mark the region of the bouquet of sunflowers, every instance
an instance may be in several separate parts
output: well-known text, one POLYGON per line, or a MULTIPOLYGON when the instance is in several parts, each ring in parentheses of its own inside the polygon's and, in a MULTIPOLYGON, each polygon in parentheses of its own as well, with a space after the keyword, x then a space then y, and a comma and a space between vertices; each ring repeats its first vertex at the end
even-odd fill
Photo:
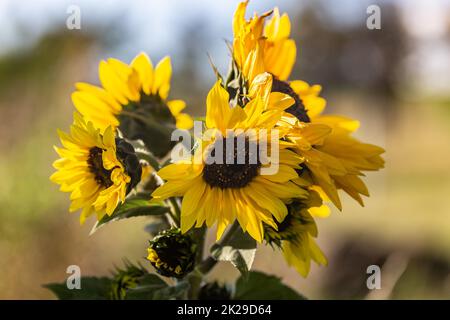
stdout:
POLYGON ((187 106, 183 100, 168 100, 172 70, 170 58, 164 58, 154 67, 149 57, 142 52, 129 64, 113 59, 102 60, 99 66, 100 87, 79 82, 71 98, 75 107, 74 121, 68 133, 58 131, 62 147, 54 147, 60 158, 53 163, 56 170, 50 180, 60 185, 61 191, 70 193, 70 211, 80 211, 81 225, 92 215, 97 220, 92 232, 111 221, 140 216, 149 216, 147 262, 134 264, 128 261, 110 277, 86 277, 81 279, 82 290, 69 290, 64 283, 46 285, 60 298, 121 299, 256 299, 265 298, 302 299, 301 295, 285 285, 276 277, 251 270, 258 243, 281 251, 288 265, 296 269, 301 276, 307 277, 312 261, 319 265, 327 265, 327 259, 317 244, 318 231, 315 218, 329 216, 328 203, 342 209, 338 192, 345 192, 363 206, 362 196, 370 195, 362 179, 364 172, 383 168, 382 148, 356 140, 351 134, 358 128, 358 121, 346 117, 323 114, 326 102, 320 95, 321 87, 289 78, 296 56, 296 44, 290 37, 291 24, 287 14, 280 15, 278 8, 246 20, 247 1, 239 4, 233 18, 233 39, 229 46, 232 57, 228 74, 224 77, 213 67, 218 79, 206 96, 206 116, 195 120, 182 111, 187 106), (242 275, 234 285, 207 282, 205 276, 221 261, 232 263, 242 275), (215 230, 216 242, 208 248, 204 238, 210 228, 215 230), (251 290, 263 286, 266 290, 251 290))

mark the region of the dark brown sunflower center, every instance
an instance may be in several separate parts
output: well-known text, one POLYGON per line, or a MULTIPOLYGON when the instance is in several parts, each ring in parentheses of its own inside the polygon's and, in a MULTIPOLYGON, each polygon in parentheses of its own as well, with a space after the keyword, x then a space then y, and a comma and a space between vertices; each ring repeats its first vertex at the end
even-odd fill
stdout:
POLYGON ((287 82, 279 80, 274 77, 272 87, 272 92, 279 92, 284 93, 292 97, 295 101, 294 105, 286 109, 285 111, 293 115, 298 119, 303 122, 310 122, 310 118, 307 114, 307 111, 301 99, 290 86, 287 82))
POLYGON ((212 187, 229 188, 242 188, 249 184, 259 173, 259 169, 261 165, 258 153, 258 147, 256 142, 250 142, 247 138, 243 143, 239 143, 239 139, 236 137, 223 139, 221 144, 215 143, 212 150, 208 156, 207 163, 204 167, 203 172, 203 178, 206 183, 212 187), (211 158, 215 158, 215 162, 209 161, 211 158), (223 151, 221 155, 215 152, 223 151), (232 141, 232 148, 230 142, 230 138, 232 141))
POLYGON ((102 152, 104 151, 98 147, 94 147, 90 149, 88 163, 90 171, 94 174, 96 182, 101 186, 106 188, 110 187, 113 183, 110 178, 111 170, 108 170, 103 167, 102 152))

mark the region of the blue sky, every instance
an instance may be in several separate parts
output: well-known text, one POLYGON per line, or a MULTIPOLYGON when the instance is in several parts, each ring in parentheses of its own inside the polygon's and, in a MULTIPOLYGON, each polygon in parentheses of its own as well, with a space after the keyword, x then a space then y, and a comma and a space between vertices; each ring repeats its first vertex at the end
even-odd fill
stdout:
MULTIPOLYGON (((65 21, 68 16, 66 10, 72 4, 80 6, 82 30, 97 29, 98 22, 118 23, 124 26, 126 35, 112 52, 103 52, 102 55, 111 55, 126 61, 131 59, 138 51, 146 51, 156 60, 167 54, 174 58, 176 68, 176 60, 180 46, 179 39, 185 29, 201 22, 207 30, 203 30, 207 39, 207 47, 201 49, 205 55, 209 52, 219 67, 224 68, 227 55, 224 39, 231 39, 231 18, 239 0, 132 0, 128 1, 114 0, 91 1, 87 0, 0 0, 0 54, 32 44, 49 29, 66 28, 65 21)), ((402 8, 404 24, 417 39, 425 43, 424 48, 426 55, 435 55, 433 59, 428 59, 430 65, 425 67, 438 72, 450 49, 442 48, 442 44, 430 43, 431 40, 449 25, 448 10, 450 6, 450 0, 397 0, 402 8)), ((338 0, 321 1, 331 20, 340 28, 345 28, 345 24, 362 23, 366 17, 366 9, 369 4, 384 2, 395 2, 391 0, 338 0)), ((255 11, 262 12, 279 5, 281 11, 289 11, 320 0, 252 0, 249 7, 249 14, 255 11)))

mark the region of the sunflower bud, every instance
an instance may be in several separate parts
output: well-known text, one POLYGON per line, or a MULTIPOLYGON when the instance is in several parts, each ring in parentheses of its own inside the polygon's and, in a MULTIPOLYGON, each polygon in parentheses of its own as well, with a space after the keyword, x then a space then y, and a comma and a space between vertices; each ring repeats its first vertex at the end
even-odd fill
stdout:
POLYGON ((181 278, 193 270, 196 256, 196 245, 189 236, 181 234, 180 229, 176 228, 163 231, 152 240, 150 242, 147 258, 159 274, 169 277, 181 278))
POLYGON ((220 285, 217 281, 212 283, 207 283, 203 285, 200 289, 199 296, 199 300, 231 300, 231 293, 229 289, 224 285, 220 285))
POLYGON ((141 265, 136 266, 126 261, 125 269, 121 269, 117 268, 111 283, 110 294, 110 298, 113 300, 123 300, 126 296, 127 290, 135 287, 138 285, 140 280, 147 272, 141 265))

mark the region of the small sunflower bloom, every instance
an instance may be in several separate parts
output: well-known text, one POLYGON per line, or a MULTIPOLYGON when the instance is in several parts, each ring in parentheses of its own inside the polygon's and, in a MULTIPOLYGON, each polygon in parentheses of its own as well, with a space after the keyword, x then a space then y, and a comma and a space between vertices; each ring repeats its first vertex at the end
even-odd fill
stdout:
POLYGON ((103 132, 94 126, 92 122, 87 122, 79 113, 74 112, 74 122, 71 127, 69 134, 61 131, 57 131, 63 147, 54 147, 61 158, 55 161, 53 165, 57 171, 49 179, 61 186, 60 191, 69 192, 71 203, 69 211, 73 212, 81 209, 80 223, 84 223, 86 218, 96 213, 98 221, 106 214, 111 215, 119 203, 123 203, 128 192, 140 181, 141 173, 141 168, 138 160, 134 153, 133 147, 115 136, 115 132, 110 125, 103 132))
POLYGON ((250 20, 246 20, 245 16, 247 7, 249 1, 239 3, 234 15, 233 20, 233 32, 234 36, 233 45, 233 56, 240 69, 244 71, 244 75, 250 82, 254 79, 249 72, 250 68, 248 67, 254 57, 256 47, 260 46, 259 50, 262 58, 260 62, 264 71, 269 72, 277 78, 281 80, 286 80, 289 76, 296 60, 296 45, 293 39, 290 39, 291 25, 288 15, 284 13, 281 16, 278 8, 268 12, 259 16, 256 13, 250 20), (266 19, 270 16, 272 17, 266 23, 266 19))
MULTIPOLYGON (((183 233, 194 227, 200 227, 205 223, 209 228, 217 223, 217 238, 221 237, 226 227, 237 219, 242 229, 260 243, 263 238, 263 222, 276 228, 276 221, 281 222, 287 214, 286 204, 293 198, 303 198, 308 192, 291 181, 299 176, 295 170, 300 168, 299 163, 302 159, 293 152, 280 146, 277 172, 272 174, 261 174, 261 170, 271 165, 271 163, 263 163, 259 157, 253 163, 249 161, 252 147, 256 150, 261 147, 262 142, 257 137, 245 137, 245 148, 227 152, 227 146, 230 141, 237 146, 236 139, 248 129, 271 131, 280 118, 283 109, 292 104, 292 100, 284 95, 277 94, 268 96, 268 101, 264 101, 264 94, 250 101, 245 108, 237 107, 231 108, 229 104, 229 94, 218 81, 210 91, 207 98, 206 128, 217 132, 216 136, 209 140, 201 142, 203 148, 197 148, 191 159, 174 163, 162 168, 157 174, 167 182, 153 192, 152 196, 156 199, 164 199, 177 196, 183 196, 181 211, 181 229, 183 233), (217 152, 224 156, 223 161, 207 161, 217 152), (238 163, 237 155, 242 152, 246 155, 244 163, 238 163), (232 162, 225 159, 228 154, 233 157, 232 162)), ((271 82, 267 82, 270 90, 271 82)), ((268 91, 261 88, 261 92, 268 91)), ((271 147, 269 142, 268 153, 271 147)))
POLYGON ((311 261, 314 261, 316 264, 325 266, 329 264, 324 254, 315 241, 314 237, 308 232, 299 232, 295 240, 293 241, 283 241, 282 245, 282 249, 283 255, 285 259, 289 266, 293 266, 301 276, 306 277, 308 276, 311 266, 311 261))
POLYGON ((119 128, 130 139, 142 139, 157 156, 164 156, 170 149, 170 134, 173 129, 190 129, 193 125, 193 119, 187 114, 182 112, 186 105, 183 100, 168 100, 172 70, 170 57, 165 57, 154 67, 149 57, 144 53, 140 53, 130 64, 111 58, 100 62, 99 69, 100 87, 85 83, 76 83, 76 90, 72 95, 72 100, 76 108, 88 121, 92 121, 94 125, 102 130, 111 125, 114 129, 119 128))
POLYGON ((338 191, 340 189, 347 193, 361 205, 365 205, 361 196, 369 196, 368 190, 362 179, 365 171, 376 171, 384 167, 384 159, 380 156, 384 153, 384 149, 375 145, 362 142, 351 136, 359 127, 359 122, 350 118, 336 115, 321 115, 326 105, 326 100, 319 96, 321 89, 319 85, 311 86, 305 82, 297 80, 290 83, 292 90, 290 94, 296 102, 290 113, 285 115, 279 125, 291 128, 290 133, 286 135, 286 139, 294 144, 293 148, 304 160, 303 165, 303 177, 312 181, 318 186, 318 191, 322 194, 324 199, 331 200, 338 209, 342 211, 342 206, 338 191), (299 119, 299 114, 307 116, 299 119))
POLYGON ((281 250, 288 265, 293 266, 304 278, 308 275, 310 270, 311 260, 320 265, 328 265, 326 257, 316 243, 315 239, 318 235, 318 230, 313 217, 317 214, 322 215, 321 211, 328 211, 327 207, 322 204, 322 200, 316 191, 310 190, 308 199, 304 201, 294 201, 288 205, 289 212, 285 219, 279 224, 277 229, 272 228, 271 226, 265 225, 266 232, 265 235, 265 241, 269 244, 277 247, 281 250))
MULTIPOLYGON (((294 65, 296 57, 296 46, 294 41, 289 38, 291 26, 289 18, 286 13, 280 16, 278 8, 263 14, 259 16, 255 14, 249 21, 245 20, 245 13, 249 1, 239 3, 233 19, 233 32, 234 36, 233 45, 233 61, 231 71, 227 78, 227 86, 229 91, 234 95, 233 99, 242 100, 255 98, 255 92, 252 88, 257 86, 258 79, 261 74, 267 73, 271 75, 273 79, 273 86, 287 79, 294 65), (267 20, 270 15, 271 19, 267 20)), ((271 90, 274 92, 281 92, 278 90, 271 90)), ((294 107, 292 105, 287 112, 294 107)), ((239 104, 244 107, 245 103, 239 104)), ((282 92, 288 95, 289 92, 282 92)))
POLYGON ((190 236, 181 234, 180 229, 175 228, 173 229, 165 230, 159 234, 152 240, 150 242, 147 259, 152 265, 158 273, 164 276, 169 277, 181 278, 193 270, 197 251, 196 246, 190 236))

